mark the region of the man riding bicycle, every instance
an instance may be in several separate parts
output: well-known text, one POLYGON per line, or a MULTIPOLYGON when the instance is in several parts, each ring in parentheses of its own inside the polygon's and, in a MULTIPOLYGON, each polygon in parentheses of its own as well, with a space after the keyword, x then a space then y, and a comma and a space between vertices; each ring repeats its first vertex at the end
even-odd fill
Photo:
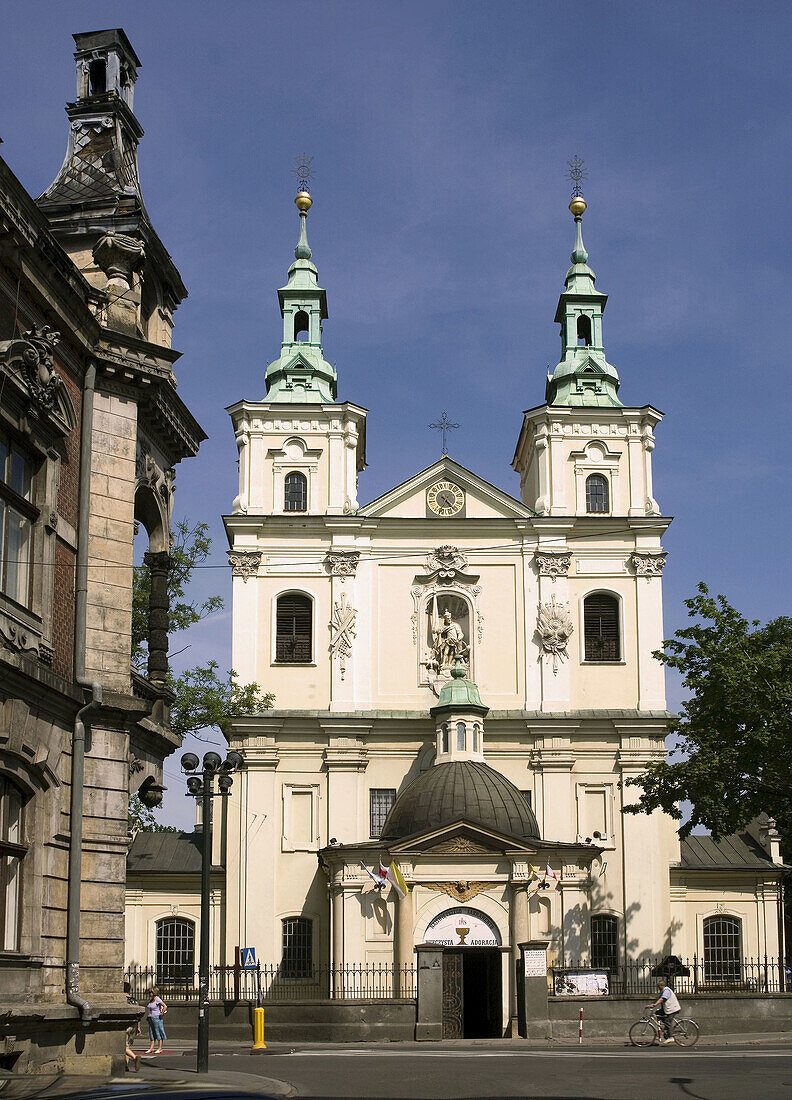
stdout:
POLYGON ((671 1036, 671 1030, 674 1020, 681 1010, 681 1006, 675 992, 669 987, 666 978, 658 978, 657 984, 659 997, 648 1007, 656 1010, 666 1038, 661 1041, 663 1045, 673 1044, 674 1040, 671 1036))

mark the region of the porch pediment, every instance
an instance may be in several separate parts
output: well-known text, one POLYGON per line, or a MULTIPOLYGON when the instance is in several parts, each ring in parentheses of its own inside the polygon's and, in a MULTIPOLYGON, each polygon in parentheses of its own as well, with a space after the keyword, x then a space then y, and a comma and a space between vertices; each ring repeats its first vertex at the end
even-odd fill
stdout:
POLYGON ((462 819, 433 830, 411 835, 388 846, 392 858, 423 854, 430 855, 445 854, 457 856, 491 854, 502 854, 515 851, 536 854, 543 845, 508 834, 486 829, 480 826, 462 819))

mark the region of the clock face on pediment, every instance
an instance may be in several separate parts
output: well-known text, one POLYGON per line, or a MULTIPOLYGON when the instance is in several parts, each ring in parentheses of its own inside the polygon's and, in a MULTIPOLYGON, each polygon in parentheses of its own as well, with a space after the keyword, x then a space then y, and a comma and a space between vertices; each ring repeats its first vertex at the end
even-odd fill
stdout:
POLYGON ((427 512, 442 517, 449 517, 457 515, 461 512, 465 504, 465 493, 460 487, 450 480, 444 479, 436 482, 428 488, 426 495, 427 512))

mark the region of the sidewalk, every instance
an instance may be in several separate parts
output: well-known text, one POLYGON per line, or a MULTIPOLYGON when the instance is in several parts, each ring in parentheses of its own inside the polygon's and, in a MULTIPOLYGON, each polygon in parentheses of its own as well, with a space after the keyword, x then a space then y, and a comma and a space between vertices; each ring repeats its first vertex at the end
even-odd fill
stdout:
MULTIPOLYGON (((257 1057, 284 1055, 307 1050, 340 1052, 344 1050, 375 1049, 392 1052, 399 1051, 415 1055, 441 1050, 485 1049, 492 1051, 547 1050, 622 1049, 631 1045, 626 1035, 613 1038, 584 1038, 581 1045, 576 1038, 560 1039, 464 1039, 433 1042, 355 1042, 349 1043, 327 1042, 269 1042, 265 1050, 253 1051, 251 1042, 235 1040, 210 1040, 210 1054, 247 1054, 257 1057)), ((792 1032, 754 1033, 702 1035, 695 1049, 716 1048, 733 1046, 792 1045, 792 1032)), ((160 1058, 195 1055, 196 1042, 192 1040, 169 1040, 163 1055, 144 1058, 145 1065, 152 1065, 160 1058)))

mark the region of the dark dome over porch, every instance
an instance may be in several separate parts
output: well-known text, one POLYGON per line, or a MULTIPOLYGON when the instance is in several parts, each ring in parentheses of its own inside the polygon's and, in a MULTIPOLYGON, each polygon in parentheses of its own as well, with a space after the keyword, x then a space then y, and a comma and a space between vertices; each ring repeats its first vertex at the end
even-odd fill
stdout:
POLYGON ((438 764, 419 776, 398 796, 384 824, 382 840, 393 840, 434 829, 461 819, 480 826, 524 838, 539 839, 539 830, 535 816, 522 793, 506 778, 483 762, 464 760, 438 764))

